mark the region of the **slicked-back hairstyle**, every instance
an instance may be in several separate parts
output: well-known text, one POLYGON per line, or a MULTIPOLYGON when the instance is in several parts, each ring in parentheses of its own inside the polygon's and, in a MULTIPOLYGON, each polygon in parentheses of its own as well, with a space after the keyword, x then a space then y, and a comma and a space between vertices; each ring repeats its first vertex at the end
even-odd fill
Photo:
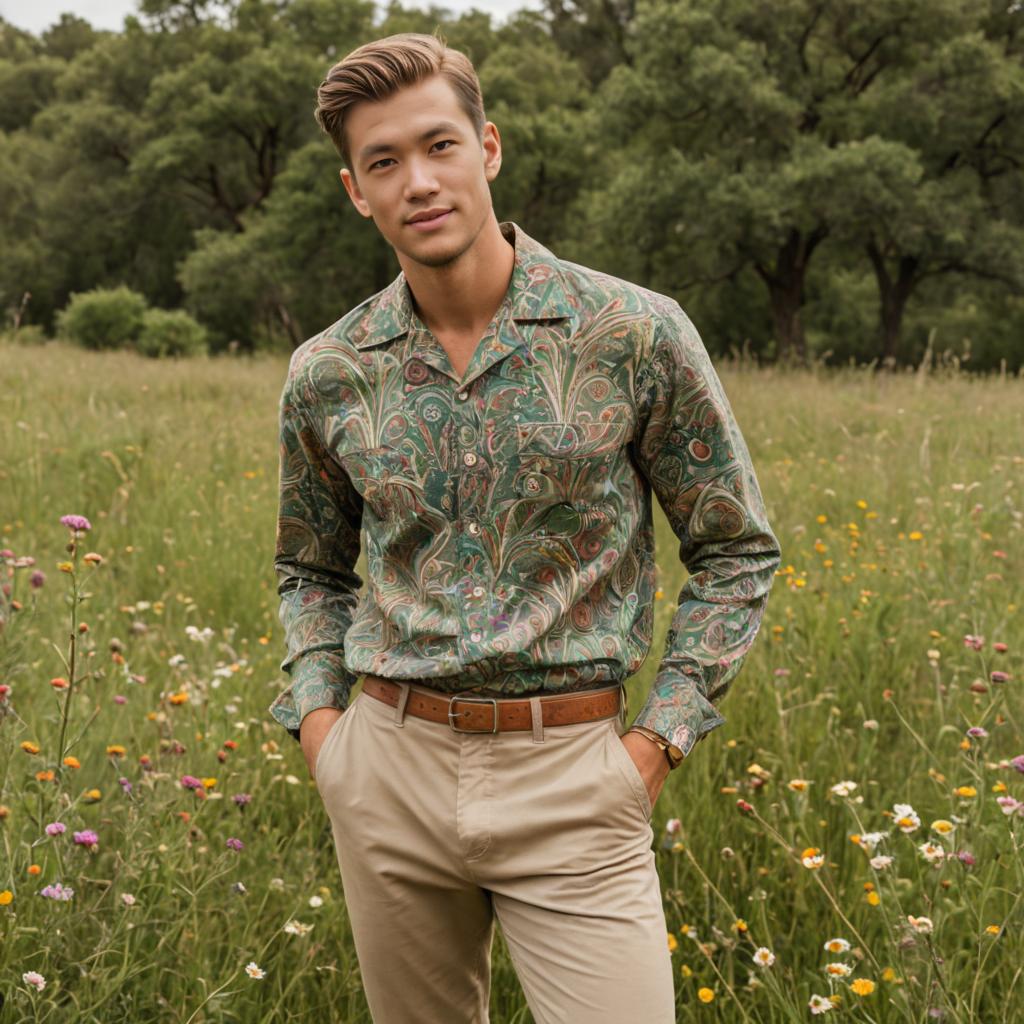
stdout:
POLYGON ((329 135, 346 166, 352 170, 351 158, 345 128, 345 114, 356 102, 385 100, 401 89, 418 83, 437 74, 444 75, 455 92, 461 107, 473 124, 478 136, 482 138, 485 118, 478 76, 468 57, 448 47, 441 36, 412 33, 400 33, 362 45, 331 67, 317 91, 317 105, 313 115, 321 128, 329 135))

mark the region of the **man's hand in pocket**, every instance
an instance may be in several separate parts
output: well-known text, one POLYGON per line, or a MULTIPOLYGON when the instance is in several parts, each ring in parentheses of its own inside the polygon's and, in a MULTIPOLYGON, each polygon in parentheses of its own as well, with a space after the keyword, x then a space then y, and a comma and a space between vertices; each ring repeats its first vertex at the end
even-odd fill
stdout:
POLYGON ((300 742, 310 776, 315 780, 315 768, 317 757, 324 739, 334 723, 344 713, 335 708, 323 707, 314 710, 305 715, 300 724, 300 742))

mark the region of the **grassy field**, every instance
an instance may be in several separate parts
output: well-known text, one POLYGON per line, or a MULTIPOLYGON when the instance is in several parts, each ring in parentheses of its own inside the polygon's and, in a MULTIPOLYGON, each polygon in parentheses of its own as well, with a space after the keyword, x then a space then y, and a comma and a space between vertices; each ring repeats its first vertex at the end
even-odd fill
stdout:
MULTIPOLYGON (((0 547, 8 549, 0 617, 0 849, 0 1023, 368 1022, 327 819, 298 747, 265 710, 286 680, 272 564, 277 484, 276 406, 286 367, 283 357, 155 363, 129 354, 3 344, 0 348, 4 392, 0 436, 0 547), (65 514, 86 515, 93 525, 71 559, 65 514)), ((781 1022, 829 1014, 864 1021, 1020 1021, 1024 1016, 1023 800, 1021 578, 1024 561, 1024 382, 949 375, 789 372, 731 367, 721 373, 754 459, 783 557, 760 638, 721 708, 727 719, 670 778, 655 807, 654 825, 677 987, 678 1021, 781 1022)), ((653 676, 684 572, 661 512, 656 645, 628 689, 637 709, 653 676)), ((494 950, 493 1024, 532 1021, 499 933, 494 950)))

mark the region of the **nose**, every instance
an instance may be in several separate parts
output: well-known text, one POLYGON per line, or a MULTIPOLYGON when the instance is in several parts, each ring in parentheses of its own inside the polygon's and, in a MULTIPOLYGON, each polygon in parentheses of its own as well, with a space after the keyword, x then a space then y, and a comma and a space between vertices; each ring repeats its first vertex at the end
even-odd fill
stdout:
POLYGON ((435 195, 439 190, 438 184, 429 162, 424 159, 414 158, 407 163, 407 175, 405 185, 405 196, 407 200, 416 200, 435 195))

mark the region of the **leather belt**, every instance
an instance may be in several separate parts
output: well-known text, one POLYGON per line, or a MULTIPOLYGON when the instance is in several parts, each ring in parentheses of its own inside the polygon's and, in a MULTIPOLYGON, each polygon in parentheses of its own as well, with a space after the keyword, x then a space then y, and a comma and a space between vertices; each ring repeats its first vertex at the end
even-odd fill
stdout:
MULTIPOLYGON (((405 713, 427 720, 447 724, 456 732, 485 733, 529 730, 533 728, 530 698, 490 697, 464 693, 447 695, 416 688, 421 684, 410 684, 405 713)), ((619 713, 621 688, 617 685, 611 689, 539 696, 543 726, 548 727, 592 721, 615 716, 619 713)), ((363 680, 361 691, 393 707, 397 707, 401 692, 401 684, 368 674, 363 680)))

